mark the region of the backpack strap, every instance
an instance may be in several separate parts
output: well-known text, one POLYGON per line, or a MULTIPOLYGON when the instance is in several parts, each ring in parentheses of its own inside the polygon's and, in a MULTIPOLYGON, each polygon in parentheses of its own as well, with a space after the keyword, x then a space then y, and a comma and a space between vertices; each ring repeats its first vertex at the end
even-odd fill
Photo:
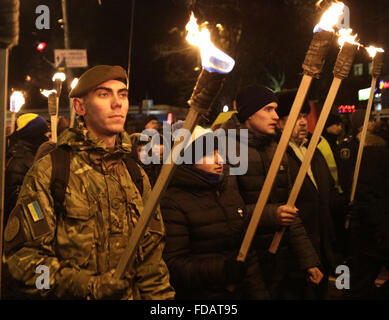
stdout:
MULTIPOLYGON (((70 162, 71 152, 69 148, 63 147, 58 147, 50 152, 51 159, 52 163, 52 170, 50 190, 54 201, 54 210, 56 214, 64 214, 65 212, 64 202, 65 198, 66 190, 69 180, 70 170, 70 162)), ((140 169, 135 160, 129 156, 125 156, 124 159, 125 164, 130 175, 139 192, 143 195, 144 189, 143 182, 143 178, 140 169)))
POLYGON ((69 181, 70 169, 70 149, 62 147, 58 147, 50 152, 51 159, 52 163, 52 170, 50 190, 54 201, 54 211, 57 215, 58 213, 65 214, 65 209, 64 204, 66 189, 69 181))
POLYGON ((144 189, 143 183, 143 179, 140 168, 134 159, 129 155, 128 155, 124 157, 124 161, 128 171, 133 181, 141 195, 143 195, 144 189))

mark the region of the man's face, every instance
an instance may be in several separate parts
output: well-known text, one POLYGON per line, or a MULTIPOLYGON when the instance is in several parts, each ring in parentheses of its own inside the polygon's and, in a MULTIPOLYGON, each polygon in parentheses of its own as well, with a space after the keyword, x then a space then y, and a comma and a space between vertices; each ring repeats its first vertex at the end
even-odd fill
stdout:
POLYGON ((271 135, 275 134, 277 125, 279 118, 276 112, 277 104, 275 101, 266 105, 250 116, 245 122, 246 126, 250 129, 254 131, 259 133, 271 135))
POLYGON ((342 132, 342 124, 340 123, 336 123, 338 124, 333 124, 326 129, 329 134, 332 134, 337 136, 338 135, 342 132))
POLYGON ((210 173, 221 175, 223 172, 223 158, 219 155, 218 150, 215 150, 213 154, 206 155, 199 160, 194 166, 199 169, 205 172, 210 173))
POLYGON ((146 124, 145 129, 151 129, 158 130, 159 126, 159 124, 157 120, 152 120, 150 121, 146 124))
MULTIPOLYGON (((308 133, 307 124, 307 114, 303 113, 300 113, 297 120, 294 128, 292 134, 291 139, 295 141, 297 143, 301 143, 306 138, 308 133)), ((286 116, 281 119, 279 123, 279 127, 283 130, 285 126, 288 116, 286 116)))
POLYGON ((118 133, 123 131, 125 121, 128 110, 128 92, 126 86, 123 82, 116 80, 109 80, 99 85, 88 93, 86 97, 79 99, 81 102, 77 109, 77 102, 75 106, 77 113, 84 117, 87 128, 98 137, 102 138, 114 136, 118 133))

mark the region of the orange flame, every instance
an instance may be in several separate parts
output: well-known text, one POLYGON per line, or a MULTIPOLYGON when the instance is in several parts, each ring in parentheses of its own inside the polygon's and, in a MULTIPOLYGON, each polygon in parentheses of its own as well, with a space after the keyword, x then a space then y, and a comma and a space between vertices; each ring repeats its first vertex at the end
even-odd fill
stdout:
POLYGON ((325 11, 321 18, 319 23, 315 26, 314 32, 317 32, 321 30, 325 30, 327 31, 334 32, 333 28, 336 24, 338 22, 339 18, 343 13, 345 5, 341 2, 336 2, 331 5, 327 11, 325 11))
POLYGON ((358 34, 352 35, 351 32, 352 34, 352 29, 348 28, 349 29, 340 29, 339 32, 339 37, 338 42, 341 47, 343 47, 344 43, 346 42, 360 46, 361 44, 356 41, 357 35, 358 34))
POLYGON ((370 56, 370 57, 374 58, 376 56, 377 52, 383 52, 385 51, 381 48, 377 48, 373 46, 368 46, 370 47, 365 47, 365 48, 369 54, 370 56))
POLYGON ((314 5, 319 8, 320 8, 321 4, 323 1, 324 0, 321 0, 317 1, 318 2, 314 5))
POLYGON ((44 97, 49 97, 49 95, 53 93, 57 93, 57 91, 53 89, 54 90, 50 90, 42 89, 40 91, 42 95, 46 96, 44 97))
POLYGON ((186 26, 186 29, 188 32, 186 39, 190 44, 197 46, 200 50, 202 65, 205 69, 211 72, 228 73, 231 71, 234 66, 235 62, 232 58, 214 46, 210 38, 210 34, 209 30, 205 27, 199 27, 192 11, 190 19, 186 26))

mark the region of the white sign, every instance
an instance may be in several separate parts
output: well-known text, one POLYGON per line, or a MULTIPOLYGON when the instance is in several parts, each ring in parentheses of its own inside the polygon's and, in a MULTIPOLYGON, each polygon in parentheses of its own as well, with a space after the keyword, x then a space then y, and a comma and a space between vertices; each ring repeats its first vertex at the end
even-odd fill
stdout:
POLYGON ((54 50, 55 66, 58 67, 79 68, 83 68, 88 66, 87 59, 87 51, 84 49, 56 49, 54 50))

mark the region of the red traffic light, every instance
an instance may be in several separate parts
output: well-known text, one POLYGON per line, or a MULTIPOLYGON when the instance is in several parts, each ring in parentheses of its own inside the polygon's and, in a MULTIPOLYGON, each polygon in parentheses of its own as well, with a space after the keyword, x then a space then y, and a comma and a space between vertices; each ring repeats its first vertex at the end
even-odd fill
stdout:
POLYGON ((41 52, 46 48, 46 44, 45 42, 41 42, 37 45, 36 49, 41 52))

